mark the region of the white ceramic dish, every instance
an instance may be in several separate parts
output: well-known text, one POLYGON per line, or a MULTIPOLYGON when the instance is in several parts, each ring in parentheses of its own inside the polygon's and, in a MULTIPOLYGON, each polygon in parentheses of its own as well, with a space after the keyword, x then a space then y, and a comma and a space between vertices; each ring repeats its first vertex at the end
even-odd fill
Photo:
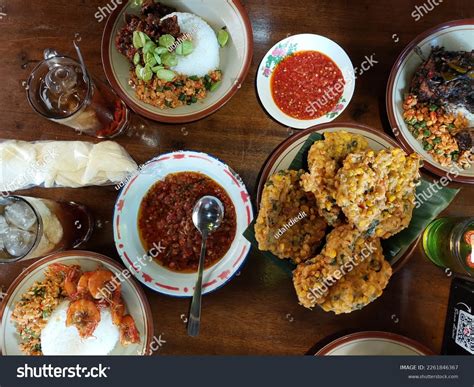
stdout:
POLYGON ((142 200, 148 191, 155 183, 171 173, 186 172, 198 172, 208 176, 224 188, 234 205, 237 217, 237 226, 236 235, 229 250, 223 258, 211 267, 204 271, 203 284, 203 294, 211 292, 222 286, 233 277, 243 263, 250 249, 250 243, 244 238, 243 233, 253 219, 253 212, 249 195, 240 177, 225 164, 219 160, 204 153, 184 151, 162 155, 147 163, 141 170, 139 174, 130 180, 120 193, 116 204, 114 216, 114 236, 116 247, 124 263, 133 274, 144 284, 157 292, 178 297, 192 297, 196 279, 196 273, 180 273, 172 271, 153 261, 143 264, 141 258, 147 254, 141 242, 137 225, 139 210, 142 200))
POLYGON ((164 4, 175 8, 180 12, 187 12, 195 14, 205 20, 216 33, 225 26, 230 35, 230 39, 227 45, 220 50, 220 68, 223 72, 223 78, 222 83, 218 90, 210 94, 202 101, 194 104, 173 109, 161 109, 145 103, 136 98, 135 92, 129 84, 129 78, 130 64, 124 56, 119 53, 115 47, 115 35, 125 25, 124 14, 136 14, 140 13, 140 7, 134 6, 133 1, 123 1, 110 15, 104 30, 102 41, 102 61, 107 78, 116 92, 134 112, 156 121, 174 123, 183 123, 197 120, 213 113, 230 100, 241 87, 250 67, 253 54, 253 37, 251 23, 244 7, 239 0, 201 0, 197 1, 177 0, 162 0, 164 4))
POLYGON ((329 122, 333 120, 343 112, 348 105, 353 95, 355 87, 355 77, 353 65, 349 57, 346 53, 338 44, 331 40, 320 35, 308 34, 299 34, 287 38, 274 45, 267 53, 264 57, 259 67, 257 77, 257 92, 262 103, 267 112, 276 120, 286 126, 299 129, 305 129, 320 124, 329 122), (298 120, 284 113, 276 104, 273 98, 271 88, 271 76, 275 68, 285 57, 299 51, 306 51, 308 50, 317 51, 324 54, 334 61, 341 71, 344 77, 345 85, 342 96, 337 104, 332 111, 318 118, 310 120, 298 120))
POLYGON ((434 355, 434 353, 423 345, 409 338, 388 332, 360 332, 348 335, 335 340, 324 347, 315 354, 318 356, 421 356, 434 355))
MULTIPOLYGON (((2 354, 7 355, 23 355, 19 347, 20 338, 16 330, 15 324, 10 320, 15 305, 26 291, 37 281, 44 279, 44 272, 48 266, 54 263, 59 263, 67 265, 79 265, 83 271, 92 271, 102 266, 116 274, 122 272, 123 268, 117 263, 111 259, 96 253, 81 251, 70 251, 56 254, 42 259, 36 262, 20 274, 10 287, 3 302, 1 312, 0 342, 2 354)), ((140 333, 141 343, 125 347, 118 343, 110 355, 142 355, 148 353, 153 335, 153 320, 148 302, 143 292, 132 278, 121 282, 122 294, 128 313, 134 318, 137 328, 140 333)))
POLYGON ((422 64, 422 60, 415 51, 417 46, 424 57, 428 58, 432 46, 442 46, 447 50, 457 51, 459 50, 470 51, 474 49, 474 19, 466 19, 445 23, 425 32, 413 40, 402 52, 392 68, 387 88, 386 98, 387 110, 391 127, 398 140, 406 151, 410 153, 415 152, 421 155, 424 160, 424 168, 439 176, 446 176, 448 172, 453 181, 474 184, 474 167, 461 171, 453 166, 445 167, 436 162, 430 154, 424 150, 422 145, 410 132, 403 118, 403 103, 404 95, 408 92, 410 83, 418 67, 422 64))

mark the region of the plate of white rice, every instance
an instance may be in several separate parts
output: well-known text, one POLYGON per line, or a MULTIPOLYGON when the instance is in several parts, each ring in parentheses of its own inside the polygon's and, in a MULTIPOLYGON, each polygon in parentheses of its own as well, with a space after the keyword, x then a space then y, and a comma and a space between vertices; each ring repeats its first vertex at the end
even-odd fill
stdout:
POLYGON ((12 284, 8 290, 0 311, 0 346, 2 354, 15 356, 26 355, 25 350, 29 344, 22 343, 17 324, 12 318, 16 305, 36 284, 44 281, 47 268, 56 263, 69 266, 78 265, 82 271, 93 271, 99 268, 109 270, 121 279, 121 293, 128 312, 134 319, 136 326, 140 334, 140 343, 126 346, 120 345, 119 330, 112 322, 111 314, 108 308, 101 309, 101 319, 92 336, 83 340, 74 326, 66 327, 66 317, 69 301, 63 298, 52 299, 43 295, 40 305, 32 302, 31 310, 23 309, 26 320, 37 312, 38 307, 43 314, 40 328, 33 326, 27 328, 32 331, 38 332, 32 340, 36 340, 38 348, 35 354, 41 355, 68 356, 146 355, 151 353, 151 344, 153 336, 153 321, 149 304, 142 290, 120 265, 108 257, 95 253, 83 251, 66 251, 39 260, 22 272, 12 284), (52 309, 47 307, 53 305, 52 309))
MULTIPOLYGON (((249 70, 253 53, 253 36, 250 21, 244 7, 239 0, 204 0, 200 1, 167 0, 159 2, 178 10, 163 17, 162 20, 176 16, 182 34, 190 36, 194 47, 191 54, 179 57, 177 65, 165 68, 175 72, 180 77, 211 77, 213 83, 219 83, 218 88, 211 90, 196 86, 196 93, 190 102, 186 96, 186 101, 174 97, 160 100, 154 95, 162 92, 162 84, 138 91, 137 82, 133 75, 133 63, 117 49, 115 41, 118 33, 127 25, 125 15, 142 16, 140 7, 134 6, 132 2, 125 2, 117 7, 111 14, 106 24, 102 40, 102 60, 107 79, 115 91, 134 112, 156 121, 172 123, 184 123, 198 120, 215 112, 231 99, 243 85, 246 76, 249 70), (218 41, 218 32, 224 28, 230 38, 225 46, 221 47, 218 41), (200 94, 200 90, 208 92, 200 94)), ((185 97, 181 92, 178 97, 185 97)))

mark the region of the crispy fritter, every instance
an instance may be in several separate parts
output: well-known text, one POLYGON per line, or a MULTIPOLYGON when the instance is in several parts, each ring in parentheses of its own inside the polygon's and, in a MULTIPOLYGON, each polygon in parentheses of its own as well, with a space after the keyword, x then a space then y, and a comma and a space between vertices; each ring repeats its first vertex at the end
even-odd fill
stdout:
POLYGON ((347 313, 361 309, 382 295, 383 291, 387 285, 392 274, 392 269, 390 265, 384 258, 382 247, 378 238, 372 238, 368 243, 367 251, 372 250, 371 254, 360 255, 360 263, 349 272, 330 288, 324 302, 321 304, 321 308, 326 311, 331 311, 336 314, 347 313))
POLYGON ((348 313, 356 309, 360 309, 380 296, 387 284, 392 272, 390 264, 385 261, 379 238, 372 237, 366 238, 363 233, 350 225, 345 225, 335 228, 327 237, 327 242, 320 255, 299 265, 293 274, 293 281, 300 303, 309 309, 319 304, 326 311, 333 311, 337 314, 342 313, 348 313))
POLYGON ((329 225, 337 225, 340 221, 340 208, 336 205, 335 196, 335 178, 338 170, 341 166, 344 159, 351 153, 364 151, 368 148, 368 144, 364 137, 359 135, 349 133, 342 131, 337 132, 328 132, 324 134, 324 140, 315 142, 309 152, 308 157, 309 173, 302 175, 302 184, 305 191, 311 192, 315 195, 320 215, 325 218, 329 225))
POLYGON ((395 216, 388 222, 382 222, 392 214, 400 213, 397 209, 409 208, 415 197, 416 184, 419 177, 420 159, 418 155, 414 154, 407 156, 402 149, 397 148, 389 150, 383 150, 377 153, 371 150, 349 155, 344 161, 343 167, 338 171, 336 178, 336 202, 341 208, 349 223, 353 224, 361 231, 386 237, 394 234, 397 229, 403 229, 407 219, 400 219, 400 224, 396 225, 395 216), (389 229, 384 229, 385 223, 389 229))
POLYGON ((350 265, 356 254, 362 250, 365 240, 361 237, 362 233, 351 225, 346 224, 337 227, 330 232, 327 236, 325 245, 320 254, 313 258, 301 264, 299 264, 293 273, 293 280, 296 292, 300 302, 303 306, 310 308, 318 304, 323 303, 328 292, 328 288, 324 283, 326 278, 332 278, 338 270, 346 266, 350 265))
POLYGON ((394 235, 396 235, 404 229, 408 227, 411 221, 415 204, 415 194, 412 194, 403 199, 398 199, 391 203, 390 202, 390 207, 382 212, 380 224, 375 228, 375 235, 383 239, 387 239, 394 235))
POLYGON ((287 170, 278 172, 269 179, 264 188, 258 216, 255 226, 255 235, 259 245, 259 249, 263 251, 270 251, 281 259, 290 258, 297 264, 313 256, 325 235, 326 223, 318 214, 314 196, 304 191, 299 184, 302 171, 287 170))

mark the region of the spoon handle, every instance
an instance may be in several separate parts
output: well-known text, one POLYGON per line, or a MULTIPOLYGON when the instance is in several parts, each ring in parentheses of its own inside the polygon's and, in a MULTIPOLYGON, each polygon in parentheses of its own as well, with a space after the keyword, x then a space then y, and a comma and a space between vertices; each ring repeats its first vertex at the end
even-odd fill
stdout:
POLYGON ((201 252, 199 261, 198 276, 190 308, 189 319, 187 329, 189 335, 194 337, 199 334, 201 311, 202 285, 202 281, 204 268, 204 264, 206 253, 206 247, 207 235, 203 234, 202 237, 201 252))

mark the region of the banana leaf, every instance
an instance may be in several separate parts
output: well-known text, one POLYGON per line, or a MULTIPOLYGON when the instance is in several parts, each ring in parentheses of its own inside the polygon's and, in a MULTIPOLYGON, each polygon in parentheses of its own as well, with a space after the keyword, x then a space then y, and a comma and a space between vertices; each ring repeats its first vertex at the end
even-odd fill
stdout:
MULTIPOLYGON (((417 202, 410 225, 404 230, 390 238, 382 241, 383 250, 386 259, 393 265, 397 260, 417 239, 424 230, 444 209, 448 207, 458 193, 460 189, 442 188, 423 179, 417 189, 417 202)), ((288 168, 292 170, 297 170, 301 169, 308 170, 307 157, 309 150, 315 141, 319 141, 323 139, 323 135, 315 132, 310 135, 288 168)), ((271 253, 267 251, 259 251, 262 255, 272 260, 273 262, 291 275, 296 266, 289 260, 282 260, 271 253)), ((244 233, 245 238, 258 250, 258 243, 255 238, 254 228, 255 224, 255 219, 244 233)))

